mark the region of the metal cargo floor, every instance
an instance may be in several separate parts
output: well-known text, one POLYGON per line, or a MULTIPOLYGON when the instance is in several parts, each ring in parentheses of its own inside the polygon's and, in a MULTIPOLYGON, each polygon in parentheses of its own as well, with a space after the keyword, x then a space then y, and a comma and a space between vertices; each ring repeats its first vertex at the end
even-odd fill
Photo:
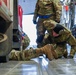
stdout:
POLYGON ((46 59, 41 56, 38 58, 36 58, 29 61, 9 61, 6 63, 0 63, 0 75, 76 75, 76 59, 66 59, 62 58, 64 59, 59 59, 51 61, 50 61, 46 59))

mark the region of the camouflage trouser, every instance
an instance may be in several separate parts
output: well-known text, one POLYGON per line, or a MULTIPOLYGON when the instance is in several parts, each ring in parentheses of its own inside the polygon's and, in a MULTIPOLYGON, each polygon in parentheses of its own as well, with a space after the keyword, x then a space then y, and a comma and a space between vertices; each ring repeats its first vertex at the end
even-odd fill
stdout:
POLYGON ((68 53, 66 48, 66 44, 64 45, 54 45, 54 49, 58 57, 59 58, 63 56, 66 58, 67 58, 68 53))
POLYGON ((42 41, 45 34, 46 29, 45 28, 43 25, 43 23, 45 19, 39 19, 36 26, 37 32, 37 40, 36 38, 37 47, 39 48, 43 46, 42 41))
POLYGON ((10 54, 9 55, 9 60, 21 60, 19 61, 23 60, 22 61, 30 60, 30 59, 38 57, 40 55, 37 54, 35 48, 34 50, 32 49, 28 49, 30 50, 26 50, 20 51, 12 50, 10 54))
MULTIPOLYGON (((39 46, 42 47, 43 45, 42 45, 42 41, 43 39, 40 40, 41 37, 44 37, 46 31, 48 31, 49 27, 45 26, 44 23, 43 23, 45 20, 50 20, 51 19, 51 21, 53 21, 53 22, 51 22, 51 24, 56 24, 56 22, 54 21, 55 19, 54 18, 56 17, 52 16, 50 18, 46 18, 47 19, 39 18, 38 22, 37 22, 36 29, 37 29, 37 40, 36 41, 39 46), (40 41, 38 41, 39 39, 40 41), (41 36, 41 37, 40 37, 41 36)), ((52 35, 50 34, 50 35, 52 35)), ((51 32, 50 32, 51 33, 51 32)))
POLYGON ((73 56, 75 55, 76 49, 76 38, 75 40, 74 36, 70 35, 68 39, 64 45, 56 46, 55 50, 59 57, 63 55, 66 51, 66 44, 69 44, 71 47, 70 56, 74 57, 73 56))

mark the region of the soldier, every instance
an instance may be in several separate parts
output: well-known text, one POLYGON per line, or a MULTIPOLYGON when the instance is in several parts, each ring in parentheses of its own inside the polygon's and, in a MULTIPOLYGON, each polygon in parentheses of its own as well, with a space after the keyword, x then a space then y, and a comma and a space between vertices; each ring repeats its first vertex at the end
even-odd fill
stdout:
POLYGON ((43 20, 44 21, 48 19, 49 20, 50 19, 55 21, 59 23, 60 21, 61 13, 62 11, 62 7, 60 3, 60 0, 37 0, 37 1, 34 14, 33 21, 34 24, 38 24, 36 25, 37 33, 37 37, 36 41, 37 43, 37 47, 41 47, 42 44, 41 43, 44 37, 46 29, 43 24, 43 20), (37 21, 38 19, 38 23, 37 21))
POLYGON ((13 49, 9 55, 9 59, 12 60, 24 60, 22 61, 33 59, 31 58, 35 58, 43 54, 45 54, 49 60, 51 60, 57 57, 53 49, 53 46, 50 44, 48 44, 43 47, 35 49, 31 48, 31 49, 19 51, 14 50, 13 49), (55 57, 52 55, 55 54, 55 57))
POLYGON ((67 57, 66 46, 66 44, 69 44, 71 47, 71 49, 69 57, 73 58, 76 51, 76 40, 74 36, 72 34, 70 30, 65 27, 63 26, 65 25, 60 25, 60 24, 52 20, 47 20, 45 21, 44 22, 44 26, 47 30, 49 34, 49 37, 52 38, 53 41, 52 42, 53 46, 55 51, 58 56, 58 57, 62 57, 62 55, 65 57, 67 57))

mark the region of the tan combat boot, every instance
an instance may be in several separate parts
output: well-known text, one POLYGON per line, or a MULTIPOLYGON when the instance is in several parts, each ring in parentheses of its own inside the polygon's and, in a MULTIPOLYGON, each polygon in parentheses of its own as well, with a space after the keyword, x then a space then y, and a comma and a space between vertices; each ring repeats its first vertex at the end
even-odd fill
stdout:
POLYGON ((36 49, 36 53, 39 54, 45 54, 49 60, 53 60, 54 58, 53 54, 52 53, 52 45, 50 44, 45 45, 44 47, 36 49))

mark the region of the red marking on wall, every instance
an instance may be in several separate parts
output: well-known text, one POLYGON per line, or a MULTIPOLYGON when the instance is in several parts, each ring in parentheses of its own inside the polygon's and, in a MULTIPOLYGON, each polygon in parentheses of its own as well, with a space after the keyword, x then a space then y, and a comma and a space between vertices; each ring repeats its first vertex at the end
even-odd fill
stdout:
POLYGON ((0 1, 0 6, 2 6, 2 4, 1 0, 0 1))
POLYGON ((3 0, 6 6, 7 6, 7 0, 3 0))

